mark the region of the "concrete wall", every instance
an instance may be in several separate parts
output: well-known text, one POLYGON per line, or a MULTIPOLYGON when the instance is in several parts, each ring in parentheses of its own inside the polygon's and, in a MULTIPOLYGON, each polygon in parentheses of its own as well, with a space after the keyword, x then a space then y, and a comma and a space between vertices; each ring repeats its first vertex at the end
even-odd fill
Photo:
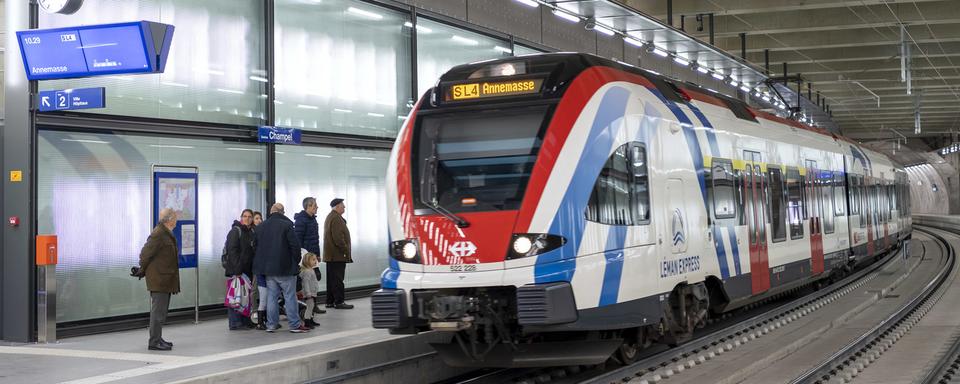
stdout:
POLYGON ((950 190, 956 191, 955 186, 953 189, 948 183, 957 183, 956 176, 950 181, 945 180, 931 163, 907 168, 910 184, 910 192, 912 204, 912 213, 917 214, 940 214, 953 213, 957 206, 950 204, 950 190))

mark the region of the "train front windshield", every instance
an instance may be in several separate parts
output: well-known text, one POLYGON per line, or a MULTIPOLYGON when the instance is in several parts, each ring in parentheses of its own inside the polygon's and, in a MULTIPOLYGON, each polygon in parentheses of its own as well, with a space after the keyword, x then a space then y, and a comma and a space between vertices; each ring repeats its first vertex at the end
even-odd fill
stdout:
POLYGON ((413 186, 417 208, 425 208, 433 202, 451 212, 466 212, 514 210, 519 208, 543 139, 551 109, 548 105, 490 110, 431 114, 422 117, 418 122, 412 157, 416 162, 413 166, 414 181, 413 186))

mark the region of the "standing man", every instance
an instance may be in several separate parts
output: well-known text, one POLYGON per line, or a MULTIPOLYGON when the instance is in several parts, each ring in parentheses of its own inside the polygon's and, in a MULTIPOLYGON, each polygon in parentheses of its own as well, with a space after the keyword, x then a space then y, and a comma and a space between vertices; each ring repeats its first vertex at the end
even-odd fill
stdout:
POLYGON ((159 212, 159 221, 149 236, 140 253, 140 272, 146 276, 146 285, 151 297, 151 308, 150 312, 148 350, 167 351, 172 350, 173 344, 162 339, 162 326, 166 319, 171 295, 180 292, 177 242, 172 232, 177 224, 177 214, 173 209, 165 208, 159 212))
MULTIPOLYGON (((321 255, 319 239, 319 226, 316 217, 318 210, 318 205, 315 197, 305 197, 302 202, 303 210, 294 216, 294 229, 297 237, 302 248, 316 255, 321 255)), ((313 269, 318 282, 321 278, 319 269, 319 265, 313 269)), ((326 312, 318 306, 315 307, 313 312, 322 314, 326 312)), ((312 318, 312 315, 308 317, 312 318)))
POLYGON ((267 318, 266 331, 272 333, 279 329, 279 296, 282 291, 285 303, 285 311, 291 333, 304 333, 310 330, 301 323, 296 295, 296 280, 299 273, 300 251, 300 245, 295 235, 292 221, 284 215, 284 208, 282 204, 276 203, 271 207, 269 217, 256 229, 257 244, 254 259, 254 274, 265 275, 267 286, 267 318))
POLYGON ((324 237, 323 260, 326 264, 327 276, 327 286, 326 307, 340 309, 353 309, 353 305, 345 303, 344 281, 346 264, 353 262, 351 255, 351 243, 350 234, 343 216, 345 210, 344 199, 335 197, 330 204, 332 209, 325 219, 324 230, 324 237))

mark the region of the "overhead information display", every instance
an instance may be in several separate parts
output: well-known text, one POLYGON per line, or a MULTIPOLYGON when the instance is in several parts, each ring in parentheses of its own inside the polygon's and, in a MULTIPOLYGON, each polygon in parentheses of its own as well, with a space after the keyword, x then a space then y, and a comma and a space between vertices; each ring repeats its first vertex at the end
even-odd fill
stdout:
POLYGON ((486 82, 477 82, 449 85, 446 95, 446 101, 458 101, 491 97, 513 96, 539 93, 543 80, 541 77, 534 79, 527 79, 506 81, 486 82))
POLYGON ((28 80, 39 80, 84 77, 111 74, 157 73, 163 72, 174 28, 170 25, 144 21, 40 30, 17 31, 17 35, 28 80))

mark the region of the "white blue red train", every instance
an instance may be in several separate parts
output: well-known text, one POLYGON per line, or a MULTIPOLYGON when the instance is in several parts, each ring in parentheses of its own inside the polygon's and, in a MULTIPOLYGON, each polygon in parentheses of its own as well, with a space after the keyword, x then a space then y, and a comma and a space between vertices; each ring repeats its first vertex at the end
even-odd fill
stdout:
POLYGON ((638 350, 652 342, 678 343, 688 339, 707 318, 822 279, 836 277, 892 249, 911 235, 906 173, 886 157, 829 132, 749 108, 743 101, 592 55, 559 53, 516 57, 459 66, 450 70, 417 104, 399 134, 389 162, 387 179, 391 257, 379 291, 372 296, 374 326, 402 334, 430 330, 451 332, 450 343, 434 345, 448 364, 470 366, 532 366, 598 363, 613 357, 625 362, 636 358, 638 350))

